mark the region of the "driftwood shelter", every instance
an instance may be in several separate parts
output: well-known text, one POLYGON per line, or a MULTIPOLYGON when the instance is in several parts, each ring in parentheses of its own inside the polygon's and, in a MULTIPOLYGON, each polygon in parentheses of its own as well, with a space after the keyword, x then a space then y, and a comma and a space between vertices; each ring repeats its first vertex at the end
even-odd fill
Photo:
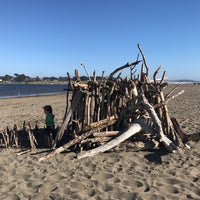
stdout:
MULTIPOLYGON (((108 77, 104 77, 104 71, 98 80, 95 71, 92 77, 88 76, 88 82, 81 82, 79 75, 78 70, 75 70, 75 81, 72 81, 68 73, 68 84, 70 89, 66 94, 66 110, 61 127, 58 130, 52 145, 52 152, 40 158, 39 161, 47 159, 73 146, 73 150, 78 149, 79 153, 77 157, 78 159, 89 156, 93 156, 99 153, 107 151, 111 149, 118 150, 140 150, 157 148, 161 145, 165 147, 167 151, 174 152, 179 148, 180 144, 185 144, 189 140, 189 136, 185 135, 179 124, 175 118, 171 117, 168 111, 167 104, 169 101, 183 93, 183 90, 173 96, 175 88, 169 93, 164 95, 163 90, 168 85, 165 81, 165 71, 162 75, 162 78, 158 80, 157 76, 161 67, 156 70, 153 75, 153 81, 149 76, 149 68, 146 62, 145 57, 139 45, 138 46, 139 53, 135 62, 129 63, 114 70, 108 77), (127 67, 130 71, 130 77, 122 78, 122 71, 127 67), (62 138, 68 138, 65 143, 61 145, 61 141, 66 141, 62 138), (139 65, 139 74, 137 71, 139 65), (81 151, 83 149, 88 151, 81 151)), ((11 130, 7 130, 1 133, 1 145, 16 147, 21 147, 19 140, 25 136, 20 136, 20 132, 15 129, 11 130)), ((35 148, 41 144, 37 136, 38 127, 32 128, 27 128, 23 127, 26 136, 29 148, 35 148)), ((85 65, 82 65, 85 69, 88 75, 85 65)))

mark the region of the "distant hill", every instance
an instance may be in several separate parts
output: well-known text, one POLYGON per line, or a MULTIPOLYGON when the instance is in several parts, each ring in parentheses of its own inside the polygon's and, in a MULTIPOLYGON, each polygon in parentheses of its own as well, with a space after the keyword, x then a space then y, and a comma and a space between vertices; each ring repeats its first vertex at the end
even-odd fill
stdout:
POLYGON ((200 83, 200 81, 193 80, 185 79, 179 79, 175 80, 167 80, 167 82, 172 83, 200 83))

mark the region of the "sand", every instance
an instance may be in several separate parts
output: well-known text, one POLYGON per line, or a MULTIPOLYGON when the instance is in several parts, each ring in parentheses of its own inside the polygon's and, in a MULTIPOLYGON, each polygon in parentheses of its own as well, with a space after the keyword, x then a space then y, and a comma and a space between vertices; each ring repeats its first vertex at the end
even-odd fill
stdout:
MULTIPOLYGON (((191 199, 200 199, 200 142, 189 142, 191 149, 183 148, 175 154, 170 154, 164 149, 152 151, 130 152, 122 152, 118 153, 114 152, 104 153, 92 158, 85 158, 77 161, 75 152, 62 153, 46 161, 38 162, 38 158, 47 154, 42 150, 36 150, 20 156, 16 155, 19 150, 9 149, 11 150, 0 149, 0 199, 10 200, 19 199, 32 199, 36 200, 47 199, 64 199, 68 200, 73 199, 101 199, 105 200, 118 199, 132 200, 136 199, 145 200, 191 199)), ((22 124, 24 120, 33 124, 37 121, 40 126, 44 126, 44 115, 42 107, 47 104, 51 104, 54 111, 56 125, 60 126, 65 110, 65 95, 53 95, 46 96, 6 99, 0 99, 1 114, 0 129, 4 129, 7 125, 12 127, 15 122, 18 125, 22 124)), ((184 89, 185 93, 167 104, 172 118, 173 115, 181 124, 187 134, 200 133, 200 85, 183 85, 178 90, 184 89)))

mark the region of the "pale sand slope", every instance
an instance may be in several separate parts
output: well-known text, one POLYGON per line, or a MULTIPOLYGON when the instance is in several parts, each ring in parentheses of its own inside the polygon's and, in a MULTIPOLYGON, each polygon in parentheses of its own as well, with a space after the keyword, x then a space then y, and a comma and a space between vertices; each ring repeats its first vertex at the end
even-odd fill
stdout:
MULTIPOLYGON (((36 154, 38 151, 19 156, 16 155, 17 150, 2 150, 0 158, 0 195, 1 199, 64 199, 68 200, 73 199, 101 199, 105 200, 112 199, 141 199, 146 200, 161 199, 178 199, 182 200, 187 199, 200 199, 200 142, 190 142, 191 150, 182 148, 179 153, 173 154, 169 154, 164 150, 157 150, 153 152, 148 151, 144 152, 135 152, 105 153, 93 158, 86 158, 78 161, 75 157, 75 153, 67 153, 61 154, 44 162, 39 163, 37 160, 46 153, 36 154)), ((24 120, 34 122, 38 119, 43 127, 44 115, 41 107, 47 104, 52 104, 57 120, 57 125, 61 123, 65 108, 65 95, 55 95, 57 96, 35 97, 5 100, 0 99, 1 111, 1 127, 7 124, 19 123, 24 120)), ((179 90, 183 88, 186 90, 184 94, 168 104, 172 116, 176 117, 183 126, 188 134, 200 132, 200 86, 189 85, 184 85, 179 90)))

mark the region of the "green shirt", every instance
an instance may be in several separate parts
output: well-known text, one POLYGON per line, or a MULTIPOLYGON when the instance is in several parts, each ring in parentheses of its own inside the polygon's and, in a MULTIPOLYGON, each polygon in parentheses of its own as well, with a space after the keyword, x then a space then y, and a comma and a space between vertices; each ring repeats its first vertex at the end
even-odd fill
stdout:
POLYGON ((54 129, 54 115, 52 113, 48 113, 47 115, 46 113, 46 117, 45 122, 47 127, 51 127, 51 129, 54 129))

